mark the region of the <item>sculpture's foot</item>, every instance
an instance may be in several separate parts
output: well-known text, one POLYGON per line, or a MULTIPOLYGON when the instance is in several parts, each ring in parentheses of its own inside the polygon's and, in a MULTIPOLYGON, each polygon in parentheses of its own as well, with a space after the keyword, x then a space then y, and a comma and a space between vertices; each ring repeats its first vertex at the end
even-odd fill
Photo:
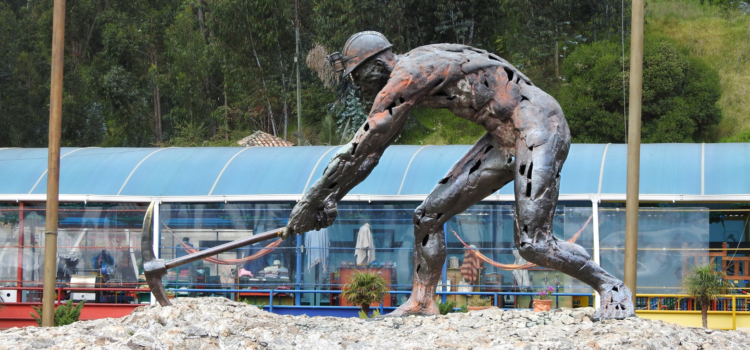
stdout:
POLYGON ((428 298, 425 300, 418 301, 410 297, 407 301, 392 312, 382 317, 400 317, 412 315, 439 315, 439 310, 435 301, 428 298))
POLYGON ((624 319, 628 317, 635 317, 634 306, 632 300, 632 293, 623 283, 618 281, 616 284, 606 284, 602 285, 603 292, 601 293, 601 305, 592 316, 592 321, 599 321, 605 319, 624 319))

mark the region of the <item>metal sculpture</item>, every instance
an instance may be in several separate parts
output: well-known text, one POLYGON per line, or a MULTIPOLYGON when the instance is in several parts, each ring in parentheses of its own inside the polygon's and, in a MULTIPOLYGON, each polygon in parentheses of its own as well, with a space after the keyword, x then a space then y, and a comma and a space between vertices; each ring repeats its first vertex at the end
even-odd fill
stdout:
POLYGON ((530 262, 566 273, 593 287, 601 296, 601 305, 594 318, 624 318, 634 315, 631 293, 625 285, 595 264, 583 248, 573 243, 559 240, 552 235, 552 223, 560 185, 560 172, 570 147, 570 132, 562 111, 555 99, 532 84, 529 79, 505 60, 486 51, 463 45, 441 44, 419 47, 403 55, 394 55, 387 39, 380 33, 368 31, 355 34, 346 43, 342 54, 332 54, 329 59, 336 70, 348 74, 366 95, 376 95, 367 121, 357 132, 351 142, 340 149, 327 166, 322 176, 294 207, 284 235, 299 234, 331 225, 337 216, 337 204, 349 191, 366 178, 377 164, 384 151, 401 132, 410 109, 416 105, 450 109, 456 116, 473 121, 488 131, 451 169, 416 210, 413 217, 415 240, 413 257, 415 266, 412 295, 391 315, 438 314, 435 292, 446 256, 443 223, 513 180, 515 189, 514 239, 521 256, 530 262))

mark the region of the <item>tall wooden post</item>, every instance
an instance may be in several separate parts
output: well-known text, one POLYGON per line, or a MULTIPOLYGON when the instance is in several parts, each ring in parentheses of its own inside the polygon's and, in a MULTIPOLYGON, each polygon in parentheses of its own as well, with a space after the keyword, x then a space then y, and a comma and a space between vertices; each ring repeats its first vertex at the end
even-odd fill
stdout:
POLYGON ((626 211, 626 223, 624 281, 625 285, 631 290, 635 302, 636 295, 638 231, 639 188, 642 98, 643 41, 644 15, 644 0, 632 0, 632 7, 631 47, 630 58, 629 115, 628 138, 626 211))
POLYGON ((296 92, 297 102, 298 140, 298 145, 302 146, 304 137, 301 125, 301 107, 302 109, 301 100, 300 71, 300 67, 299 50, 300 43, 299 38, 299 31, 300 23, 298 15, 298 0, 295 0, 295 30, 296 48, 296 52, 294 61, 296 64, 296 74, 297 90, 296 92))
POLYGON ((47 191, 45 230, 45 251, 43 287, 42 327, 54 327, 54 313, 57 246, 58 211, 60 148, 63 79, 64 47, 65 0, 54 0, 52 53, 51 68, 51 83, 48 158, 47 191))
MULTIPOLYGON (((19 226, 18 231, 19 235, 18 240, 18 254, 17 277, 17 287, 23 287, 23 267, 24 233, 24 229, 25 225, 24 218, 24 202, 19 203, 19 226)), ((16 302, 22 302, 22 295, 23 291, 19 289, 17 293, 17 298, 16 302)))

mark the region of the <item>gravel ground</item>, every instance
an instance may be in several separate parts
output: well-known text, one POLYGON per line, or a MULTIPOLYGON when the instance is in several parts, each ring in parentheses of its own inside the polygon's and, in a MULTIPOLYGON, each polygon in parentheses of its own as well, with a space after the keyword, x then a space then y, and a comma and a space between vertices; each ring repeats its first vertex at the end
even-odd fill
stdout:
POLYGON ((287 316, 265 312, 255 307, 221 298, 180 298, 170 307, 146 306, 135 309, 131 315, 117 319, 110 318, 75 323, 67 326, 45 329, 35 327, 15 328, 0 332, 0 349, 188 349, 192 350, 213 349, 480 349, 740 349, 750 349, 750 334, 739 331, 724 331, 685 327, 665 322, 634 318, 619 321, 611 320, 593 323, 588 319, 594 310, 590 308, 555 310, 551 312, 534 313, 530 311, 503 311, 495 308, 467 313, 454 313, 444 316, 385 318, 366 320, 329 317, 287 316))

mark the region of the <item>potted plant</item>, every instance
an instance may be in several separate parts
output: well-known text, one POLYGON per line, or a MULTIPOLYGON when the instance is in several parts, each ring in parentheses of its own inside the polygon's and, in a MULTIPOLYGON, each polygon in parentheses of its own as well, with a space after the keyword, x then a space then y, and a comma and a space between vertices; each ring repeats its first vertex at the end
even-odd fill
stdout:
POLYGON ((547 289, 543 289, 538 291, 538 299, 534 299, 533 304, 533 311, 536 312, 546 311, 550 311, 552 302, 550 298, 551 294, 554 292, 554 288, 550 285, 547 289))
POLYGON ((174 299, 175 297, 175 293, 176 292, 169 290, 165 292, 167 298, 170 299, 174 299))
POLYGON ((477 311, 487 309, 491 307, 492 307, 490 299, 485 299, 478 297, 474 298, 469 299, 468 304, 468 308, 467 306, 468 311, 477 311))
POLYGON ((707 328, 707 314, 710 302, 717 297, 723 294, 728 294, 734 286, 728 281, 724 280, 726 273, 720 270, 716 271, 715 264, 711 263, 706 265, 697 265, 693 267, 689 275, 685 276, 682 282, 682 287, 685 293, 694 298, 701 308, 702 322, 702 327, 707 328))
POLYGON ((373 272, 369 272, 355 271, 351 278, 349 283, 343 285, 341 295, 354 305, 360 305, 362 311, 365 315, 369 315, 370 304, 377 302, 382 302, 383 296, 388 292, 387 283, 384 278, 373 272))

